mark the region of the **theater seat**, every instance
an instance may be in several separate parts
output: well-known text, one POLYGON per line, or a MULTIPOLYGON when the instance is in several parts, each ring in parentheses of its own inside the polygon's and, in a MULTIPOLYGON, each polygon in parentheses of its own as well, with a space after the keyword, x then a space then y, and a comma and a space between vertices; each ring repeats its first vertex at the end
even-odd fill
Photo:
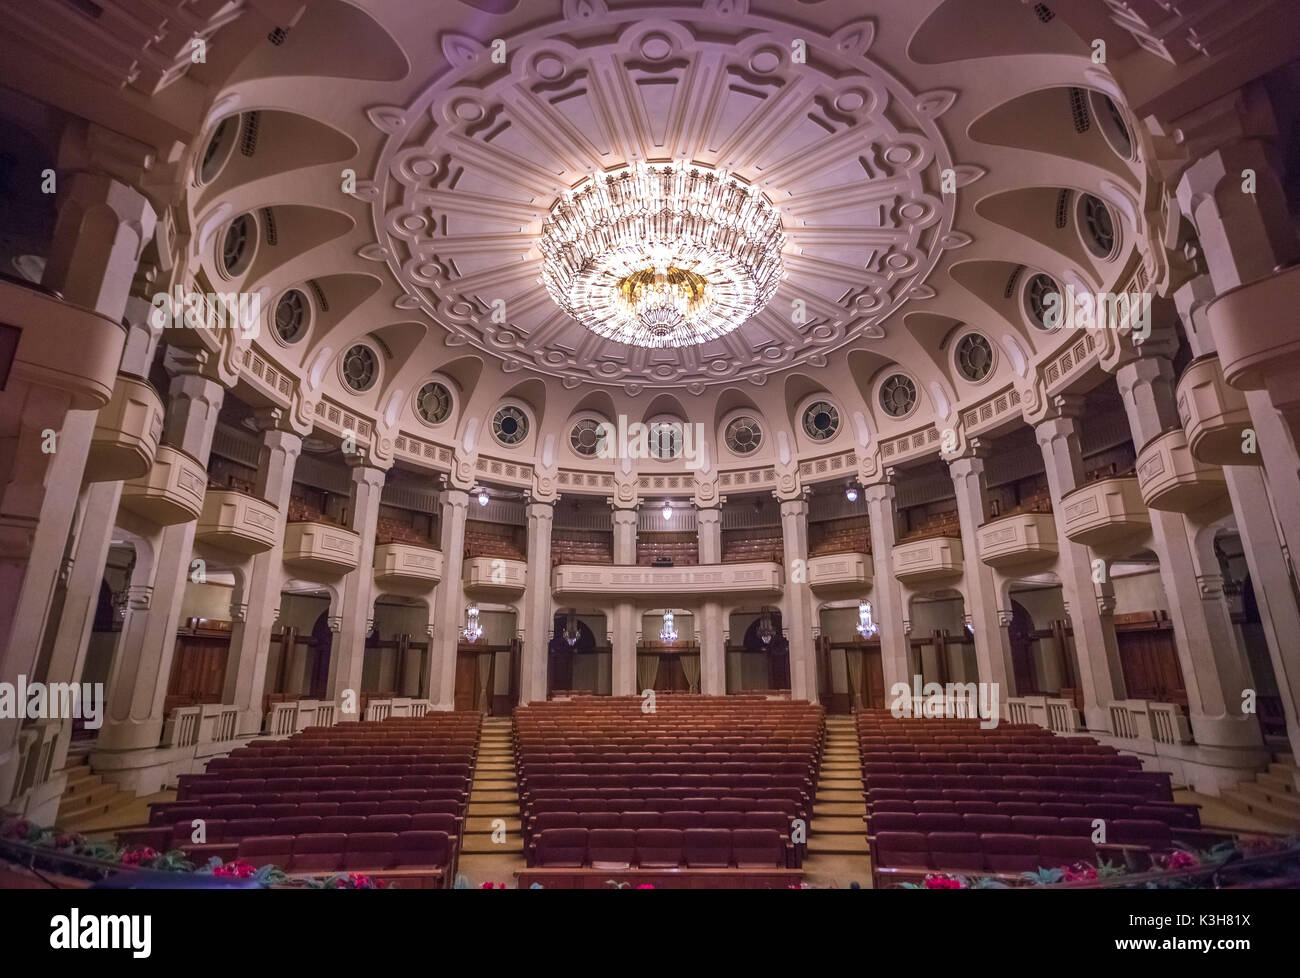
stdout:
POLYGON ((904 867, 927 867, 929 852, 927 839, 923 833, 912 831, 887 831, 875 833, 876 858, 880 866, 893 868, 904 867))
POLYGON ((283 869, 290 864, 293 850, 294 838, 288 835, 247 837, 240 841, 235 858, 259 868, 263 866, 270 865, 283 869))
POLYGON ((397 834, 392 832, 365 832, 348 836, 343 858, 343 868, 348 871, 375 871, 384 869, 391 865, 397 841, 397 834))
POLYGON ((339 833, 320 833, 300 836, 293 841, 292 855, 288 871, 296 873, 330 873, 338 871, 342 865, 343 853, 347 843, 347 836, 339 833))
POLYGON ((580 867, 584 864, 587 853, 588 830, 584 828, 561 828, 559 829, 547 829, 539 834, 536 850, 536 865, 540 867, 580 867))
POLYGON ((981 836, 981 842, 985 857, 985 863, 989 871, 1007 873, 1033 871, 1039 867, 1038 841, 1036 837, 1024 835, 994 833, 981 836))
POLYGON ((390 862, 391 868, 416 866, 445 867, 449 865, 451 852, 451 837, 446 831, 426 830, 412 830, 398 833, 390 862))
POLYGON ((784 867, 785 863, 785 855, 779 832, 769 829, 737 829, 732 832, 732 846, 733 858, 738 867, 743 868, 784 867))
POLYGON ((683 853, 682 831, 677 829, 652 828, 636 830, 635 837, 636 861, 641 868, 675 868, 681 864, 683 853))
POLYGON ((1094 864, 1097 859, 1096 848, 1088 837, 1058 835, 1058 836, 1039 836, 1040 865, 1044 867, 1052 867, 1069 866, 1079 862, 1094 864))
POLYGON ((732 853, 732 832, 725 829, 693 828, 685 830, 682 834, 682 843, 685 861, 689 868, 724 868, 730 865, 732 853))
POLYGON ((594 868, 601 869, 620 870, 629 868, 635 859, 637 831, 629 828, 593 829, 588 833, 587 850, 589 861, 594 868))
POLYGON ((947 870, 982 870, 986 864, 979 835, 972 832, 932 832, 927 835, 930 864, 933 868, 947 870))

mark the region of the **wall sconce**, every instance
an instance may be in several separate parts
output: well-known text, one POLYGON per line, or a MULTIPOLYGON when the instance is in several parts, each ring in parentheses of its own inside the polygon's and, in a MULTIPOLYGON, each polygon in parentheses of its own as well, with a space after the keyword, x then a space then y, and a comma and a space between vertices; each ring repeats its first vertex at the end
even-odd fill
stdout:
POLYGON ((854 482, 851 479, 847 484, 845 493, 846 499, 850 502, 856 502, 859 496, 858 489, 854 482))
POLYGON ((859 621, 857 627, 858 633, 865 639, 874 638, 878 633, 878 627, 873 620, 871 604, 866 601, 861 601, 858 608, 859 614, 859 621))
POLYGON ((464 638, 471 643, 475 642, 482 634, 482 629, 479 617, 479 609, 475 603, 470 603, 466 609, 466 623, 462 631, 464 638))
POLYGON ((477 495, 477 501, 481 507, 486 507, 489 501, 489 495, 486 489, 479 487, 477 495))
POLYGON ((679 632, 676 627, 674 613, 670 610, 665 610, 663 617, 663 625, 661 629, 660 636, 661 641, 665 643, 671 643, 677 641, 679 632))
POLYGON ((662 511, 662 517, 666 522, 671 519, 673 512, 672 506, 670 501, 665 501, 662 511))

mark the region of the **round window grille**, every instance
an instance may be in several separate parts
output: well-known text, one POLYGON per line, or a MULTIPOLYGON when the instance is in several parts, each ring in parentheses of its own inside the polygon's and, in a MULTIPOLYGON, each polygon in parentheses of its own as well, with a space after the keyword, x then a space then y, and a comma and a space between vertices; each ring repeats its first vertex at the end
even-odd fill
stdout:
POLYGON ((1105 138, 1114 152, 1125 161, 1132 161, 1135 157, 1135 146, 1133 136, 1124 112, 1112 98, 1102 92, 1092 91, 1090 96, 1093 112, 1105 138))
POLYGON ((498 409, 493 419, 493 432, 498 441, 506 445, 515 445, 523 441, 527 436, 529 428, 527 416, 519 408, 508 405, 498 409))
POLYGON ((442 423, 449 417, 452 406, 452 400, 450 392, 446 386, 436 381, 432 381, 423 385, 417 393, 415 402, 417 413, 426 424, 435 425, 442 423))
POLYGON ((342 373, 344 381, 349 388, 356 392, 365 392, 373 386, 377 378, 378 370, 378 361, 375 352, 365 345, 357 344, 350 348, 344 356, 342 363, 342 373))
POLYGON ((739 416, 729 422, 724 431, 724 439, 727 446, 734 454, 741 456, 752 454, 760 447, 762 440, 762 431, 756 419, 750 416, 739 416))
POLYGON ((967 333, 958 343, 955 356, 958 368, 962 376, 969 381, 978 382, 988 376, 993 364, 993 351, 990 343, 985 337, 977 333, 967 333))
POLYGON ((239 123, 240 116, 227 116, 220 122, 205 148, 199 167, 199 181, 205 184, 214 179, 219 174, 232 148, 239 123))
POLYGON ((808 407, 804 413, 803 426, 806 433, 810 438, 820 441, 832 438, 838 430, 839 424, 839 415, 835 407, 826 401, 818 401, 808 407))
POLYGON ((649 455, 656 460, 668 460, 680 457, 683 449, 682 441, 683 437, 682 424, 677 421, 659 421, 648 424, 649 437, 648 442, 649 455))
POLYGON ((1079 212, 1079 220, 1084 242, 1090 252, 1099 259, 1108 259, 1113 255, 1116 243, 1115 227, 1110 210, 1102 200, 1091 194, 1083 194, 1080 199, 1079 212))
POLYGON ((1049 310, 1057 319, 1063 315, 1065 298, 1055 280, 1043 273, 1037 273, 1031 277, 1027 283, 1025 292, 1027 305, 1027 311, 1032 325, 1039 329, 1048 330, 1057 328, 1061 323, 1049 320, 1049 310))
POLYGON ((274 312, 274 326, 278 337, 287 344, 295 343, 305 334, 308 315, 308 305, 305 295, 297 289, 291 289, 283 294, 277 303, 274 312))
POLYGON ((573 449, 578 455, 587 458, 592 458, 597 456, 605 445, 607 434, 602 429, 601 421, 591 418, 583 418, 576 422, 570 430, 570 442, 573 449))
POLYGON ((251 262, 253 251, 253 242, 256 226, 252 217, 248 214, 244 214, 234 219, 228 227, 222 243, 222 266, 227 275, 233 277, 243 274, 251 262))
POLYGON ((882 385, 880 392, 880 402, 885 412, 892 417, 902 417, 910 413, 916 403, 916 389, 911 379, 901 374, 895 374, 887 378, 882 385))

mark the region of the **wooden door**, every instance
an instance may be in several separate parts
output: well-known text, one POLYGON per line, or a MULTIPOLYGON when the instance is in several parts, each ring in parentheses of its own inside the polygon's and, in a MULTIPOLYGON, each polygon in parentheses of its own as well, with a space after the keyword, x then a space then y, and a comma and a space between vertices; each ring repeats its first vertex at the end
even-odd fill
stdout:
POLYGON ((1033 654, 1036 637, 1036 631, 1031 616, 1021 604, 1012 600, 1012 620, 1008 629, 1008 637, 1013 666, 1015 689, 1018 696, 1037 695, 1041 692, 1036 681, 1033 660, 1033 654))
POLYGON ((864 689, 862 695, 863 706, 870 709, 885 709, 885 688, 883 676, 883 660, 880 647, 877 642, 874 647, 869 647, 865 650, 863 676, 864 689))
POLYGON ((478 696, 478 654, 474 652, 459 652, 457 658, 454 698, 454 708, 458 711, 472 711, 476 709, 478 696))

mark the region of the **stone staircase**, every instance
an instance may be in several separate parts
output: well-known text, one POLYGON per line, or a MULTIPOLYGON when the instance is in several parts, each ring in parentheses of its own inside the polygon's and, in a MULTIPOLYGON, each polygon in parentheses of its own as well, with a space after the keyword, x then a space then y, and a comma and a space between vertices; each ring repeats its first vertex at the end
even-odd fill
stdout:
POLYGON ((815 795, 813 816, 808 832, 808 854, 804 863, 806 878, 811 885, 846 886, 855 880, 865 887, 870 885, 870 867, 864 822, 865 804, 862 788, 860 756, 853 716, 827 716, 827 733, 815 795))
POLYGON ((515 776, 511 718, 484 718, 466 816, 458 872, 468 877, 471 884, 477 886, 484 882, 502 882, 513 886, 514 871, 524 868, 519 799, 515 776), (493 823, 498 819, 504 823, 504 841, 498 832, 495 841, 493 823))
POLYGON ((1295 758, 1289 753, 1279 752, 1274 754, 1267 771, 1259 773, 1253 781, 1241 783, 1221 791, 1220 800, 1229 808, 1251 816, 1282 831, 1300 832, 1300 796, 1295 792, 1296 776, 1295 758))
POLYGON ((67 765, 61 771, 67 775, 66 785, 60 800, 56 823, 61 828, 78 831, 89 822, 100 819, 130 805, 136 801, 135 793, 121 789, 116 785, 104 782, 102 776, 92 773, 88 761, 88 749, 78 749, 75 745, 69 752, 67 765))

